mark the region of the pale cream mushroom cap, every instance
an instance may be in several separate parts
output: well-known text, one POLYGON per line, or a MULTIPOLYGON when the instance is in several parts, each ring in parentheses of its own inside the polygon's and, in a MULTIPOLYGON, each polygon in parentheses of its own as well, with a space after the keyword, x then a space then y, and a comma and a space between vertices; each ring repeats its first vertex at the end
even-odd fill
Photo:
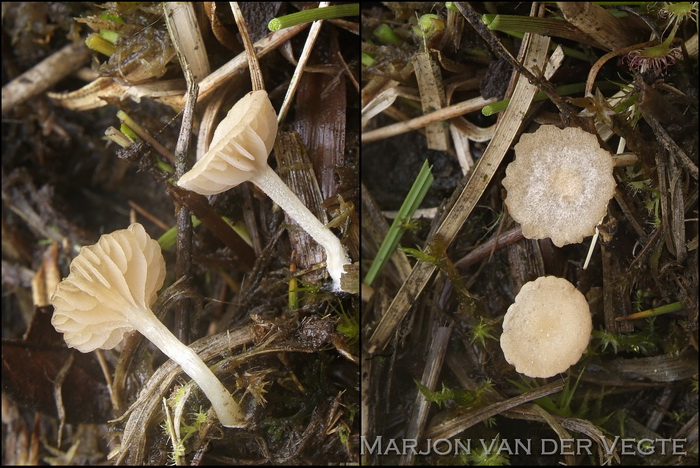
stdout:
POLYGON ((517 372, 533 377, 550 377, 565 371, 572 365, 578 362, 588 345, 592 329, 592 322, 588 304, 584 296, 567 280, 551 276, 545 276, 525 284, 506 313, 503 323, 503 331, 500 341, 506 361, 515 366, 517 372))
POLYGON ((51 300, 54 307, 52 323, 58 332, 63 333, 66 344, 84 353, 99 349, 111 349, 121 342, 125 334, 135 329, 124 312, 136 309, 150 309, 165 278, 165 263, 159 244, 148 236, 141 224, 135 223, 127 228, 103 235, 95 245, 83 247, 78 256, 71 262, 69 276, 60 282, 51 300))
POLYGON ((613 168, 612 155, 598 144, 596 136, 576 127, 558 128, 552 125, 543 125, 536 132, 523 135, 515 147, 516 159, 507 167, 503 185, 508 191, 505 201, 510 215, 521 225, 524 237, 531 239, 551 238, 552 242, 559 247, 569 244, 582 242, 584 237, 593 235, 596 227, 606 213, 608 201, 612 198, 616 184, 612 174, 613 168))
POLYGON ((265 90, 258 90, 250 92, 236 103, 216 129, 209 150, 189 171, 178 180, 179 186, 203 195, 213 195, 223 192, 252 178, 256 170, 267 165, 267 159, 273 147, 277 131, 277 116, 265 90))
POLYGON ((326 268, 333 281, 333 289, 337 291, 341 290, 341 278, 344 272, 344 267, 350 260, 340 240, 311 213, 308 209, 270 167, 267 163, 267 158, 274 144, 277 130, 277 118, 266 92, 262 89, 249 93, 236 103, 216 129, 211 147, 202 159, 197 162, 193 168, 179 179, 178 185, 203 195, 214 195, 227 190, 245 181, 250 181, 264 191, 292 219, 316 241, 326 249, 326 268))
POLYGON ((52 323, 57 331, 63 334, 67 345, 85 353, 99 348, 111 349, 121 341, 125 333, 137 330, 182 368, 199 386, 211 402, 220 422, 226 427, 242 427, 246 425, 245 415, 229 392, 194 351, 179 341, 158 319, 150 309, 165 279, 165 262, 158 242, 150 238, 141 224, 135 223, 128 228, 103 235, 96 245, 83 247, 78 255, 71 263, 69 276, 60 283, 51 300, 54 310, 52 323))

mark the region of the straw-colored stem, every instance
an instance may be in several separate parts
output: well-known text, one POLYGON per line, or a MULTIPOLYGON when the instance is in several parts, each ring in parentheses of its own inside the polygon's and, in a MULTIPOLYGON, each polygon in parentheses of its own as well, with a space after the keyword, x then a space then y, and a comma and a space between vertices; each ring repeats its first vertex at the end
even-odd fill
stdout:
POLYGON ((230 2, 230 3, 235 20, 242 37, 247 55, 251 75, 252 87, 253 90, 265 90, 264 83, 258 59, 257 58, 253 44, 250 38, 242 12, 237 2, 230 2))
MULTIPOLYGON (((278 115, 278 123, 282 122, 291 105, 292 99, 295 93, 301 78, 304 69, 312 51, 323 21, 315 21, 310 30, 301 55, 299 59, 283 102, 282 106, 278 115)), ((329 3, 330 2, 321 2, 318 8, 327 8, 329 3)))

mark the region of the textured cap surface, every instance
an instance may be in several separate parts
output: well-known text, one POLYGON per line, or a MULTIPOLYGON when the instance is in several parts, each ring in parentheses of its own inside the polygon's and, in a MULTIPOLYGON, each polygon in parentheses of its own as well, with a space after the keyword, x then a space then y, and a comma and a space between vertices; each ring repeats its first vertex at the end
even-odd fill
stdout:
POLYGON ((123 339, 124 334, 135 329, 128 321, 128 314, 144 309, 149 310, 163 284, 165 277, 165 263, 159 244, 148 236, 141 224, 136 223, 127 228, 103 235, 95 245, 83 247, 78 256, 71 262, 69 276, 60 282, 51 300, 54 310, 52 324, 57 331, 64 334, 64 339, 68 345, 82 352, 89 352, 99 348, 111 349, 123 339))
POLYGON ((584 237, 594 234, 596 226, 606 213, 607 205, 614 193, 615 181, 612 174, 613 166, 612 155, 599 146, 596 136, 576 127, 568 127, 562 130, 552 125, 543 125, 536 132, 523 135, 515 148, 516 158, 507 168, 503 185, 508 191, 505 203, 511 216, 522 225, 523 236, 530 239, 550 238, 559 247, 569 244, 582 242, 584 237))
POLYGON ((500 339, 502 349, 506 360, 515 367, 517 371, 531 377, 549 377, 565 371, 579 360, 588 345, 592 329, 592 323, 588 304, 583 295, 567 280, 551 276, 539 278, 524 285, 505 315, 503 323, 503 332, 500 339))

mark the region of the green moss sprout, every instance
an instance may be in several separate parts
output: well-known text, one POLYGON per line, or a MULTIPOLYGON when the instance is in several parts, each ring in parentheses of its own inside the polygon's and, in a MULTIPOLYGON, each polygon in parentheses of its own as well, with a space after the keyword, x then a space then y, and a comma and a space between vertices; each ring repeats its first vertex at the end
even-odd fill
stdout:
POLYGON ((499 450, 500 445, 500 434, 497 434, 489 446, 484 446, 480 447, 476 446, 468 453, 462 453, 458 456, 459 460, 459 463, 469 466, 501 466, 510 465, 508 454, 507 450, 499 450))
POLYGON ((482 347, 486 347, 486 339, 490 339, 496 341, 499 339, 492 335, 491 332, 493 329, 493 323, 484 320, 484 316, 479 318, 479 323, 474 326, 470 332, 471 337, 469 342, 473 344, 476 340, 480 343, 482 347))
POLYGON ((467 408, 484 402, 486 397, 494 385, 490 379, 486 379, 473 392, 465 389, 447 387, 443 381, 441 390, 436 391, 432 391, 418 381, 415 381, 416 385, 425 398, 431 403, 435 403, 441 408, 448 405, 448 403, 452 403, 463 408, 467 408))

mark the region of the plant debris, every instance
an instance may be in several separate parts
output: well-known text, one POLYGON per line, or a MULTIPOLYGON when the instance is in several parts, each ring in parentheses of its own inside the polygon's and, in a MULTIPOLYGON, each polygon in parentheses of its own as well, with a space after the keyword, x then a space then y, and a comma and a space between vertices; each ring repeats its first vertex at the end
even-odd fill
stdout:
MULTIPOLYGON (((290 226, 272 202, 247 183, 209 199, 175 187, 173 164, 194 165, 195 143, 187 151, 190 134, 202 142, 236 101, 250 89, 245 51, 229 4, 191 4, 189 13, 172 4, 108 2, 100 5, 47 3, 7 4, 3 12, 3 141, 3 318, 3 392, 6 432, 2 464, 264 464, 335 464, 359 462, 359 299, 357 294, 329 292, 322 262, 306 250, 314 243, 290 226), (125 228, 139 221, 161 244, 168 269, 154 311, 179 340, 199 354, 240 404, 250 423, 244 428, 224 428, 208 413, 209 401, 180 368, 137 334, 127 335, 118 349, 84 355, 69 351, 50 327, 51 307, 45 302, 82 246, 94 244, 102 234, 125 228), (56 77, 24 89, 22 98, 5 107, 9 83, 28 71, 56 77), (180 60, 200 58, 195 81, 180 60), (179 33, 174 42, 166 24, 166 14, 179 33), (66 50, 76 52, 65 60, 66 50)), ((358 172, 359 58, 357 18, 324 21, 299 80, 299 95, 291 96, 288 115, 279 125, 303 150, 310 177, 295 180, 300 191, 315 183, 314 211, 322 214, 355 263, 359 260, 358 172)), ((269 20, 308 6, 274 2, 240 4, 274 109, 280 108, 308 35, 309 24, 268 32, 269 20)), ((270 156, 269 163, 279 172, 291 159, 278 162, 270 156)))
MULTIPOLYGON (((554 465, 558 464, 691 465, 697 463, 698 389, 698 204, 697 2, 631 4, 427 3, 378 4, 363 9, 362 127, 363 203, 373 220, 363 225, 363 255, 368 263, 375 258, 392 219, 377 219, 380 209, 387 217, 400 206, 423 162, 432 165, 435 180, 400 243, 409 260, 397 256, 368 284, 363 322, 363 463, 375 465, 554 465), (526 208, 537 200, 528 196, 531 184, 518 194, 504 188, 505 169, 521 136, 545 126, 586 133, 613 156, 614 192, 595 231, 597 240, 557 247, 550 238, 526 239, 504 203, 507 195, 526 208), (581 360, 562 373, 546 379, 522 377, 507 361, 498 343, 506 311, 523 284, 547 275, 567 279, 587 300, 593 324, 593 335, 581 360), (425 72, 415 57, 427 53, 436 58, 435 89, 445 89, 446 102, 439 112, 425 107, 425 72), (450 128, 446 149, 435 152, 435 127, 450 128), (434 36, 425 33, 428 24, 435 24, 434 36)), ((518 181, 538 169, 524 165, 518 181)), ((535 222, 547 223, 544 213, 535 222)))

